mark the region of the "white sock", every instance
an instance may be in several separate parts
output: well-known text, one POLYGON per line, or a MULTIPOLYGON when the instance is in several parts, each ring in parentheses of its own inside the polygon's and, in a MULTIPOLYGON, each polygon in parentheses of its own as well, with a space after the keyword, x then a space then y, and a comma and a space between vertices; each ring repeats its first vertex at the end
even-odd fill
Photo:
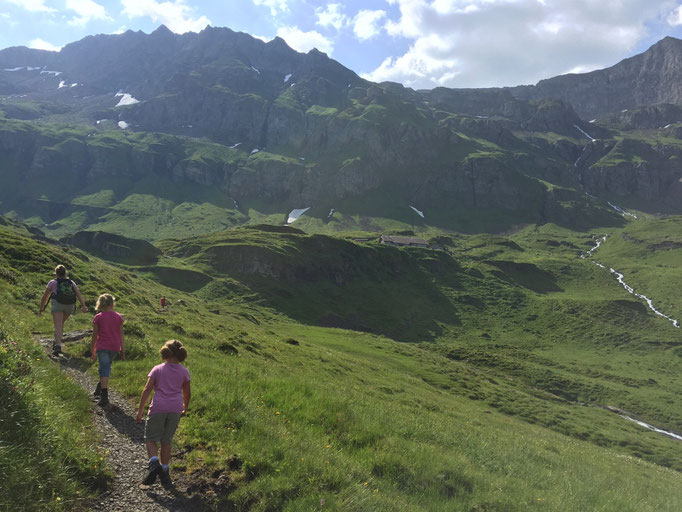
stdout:
POLYGON ((161 466, 164 471, 167 472, 169 471, 169 464, 162 464, 161 466))
POLYGON ((158 456, 152 456, 151 458, 150 456, 149 463, 150 463, 156 460, 157 461, 159 460, 158 456))

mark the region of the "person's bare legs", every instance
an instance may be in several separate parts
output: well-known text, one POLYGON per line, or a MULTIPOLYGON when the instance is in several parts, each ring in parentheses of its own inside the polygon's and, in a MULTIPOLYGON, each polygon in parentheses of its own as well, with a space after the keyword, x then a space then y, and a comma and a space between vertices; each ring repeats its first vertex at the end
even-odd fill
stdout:
POLYGON ((64 324, 65 316, 68 318, 68 315, 66 315, 62 312, 52 312, 54 327, 54 344, 58 346, 62 346, 63 324, 64 324))
POLYGON ((146 443, 145 443, 148 456, 150 458, 154 456, 158 456, 158 446, 156 442, 152 441, 146 441, 146 443))
POLYGON ((161 445, 161 449, 160 456, 161 464, 165 465, 169 464, 171 456, 171 444, 165 444, 162 440, 161 445))

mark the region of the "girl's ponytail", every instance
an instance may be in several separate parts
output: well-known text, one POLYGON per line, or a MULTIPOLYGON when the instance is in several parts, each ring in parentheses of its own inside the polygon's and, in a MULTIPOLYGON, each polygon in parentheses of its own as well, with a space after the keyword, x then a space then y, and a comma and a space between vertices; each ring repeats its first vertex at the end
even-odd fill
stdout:
POLYGON ((102 312, 105 308, 110 306, 114 304, 115 298, 110 294, 101 294, 98 299, 96 305, 95 310, 102 312))
POLYGON ((182 362, 186 359, 187 355, 187 351, 180 341, 176 340, 168 340, 160 350, 160 354, 163 360, 167 360, 173 357, 177 359, 179 363, 182 362))

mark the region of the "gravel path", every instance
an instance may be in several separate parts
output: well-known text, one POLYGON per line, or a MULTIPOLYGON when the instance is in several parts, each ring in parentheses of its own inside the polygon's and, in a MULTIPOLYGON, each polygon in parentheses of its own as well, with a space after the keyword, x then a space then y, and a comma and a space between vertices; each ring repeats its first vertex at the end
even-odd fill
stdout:
MULTIPOLYGON (((165 489, 158 482, 151 486, 142 486, 141 482, 146 474, 147 460, 143 437, 143 424, 136 424, 136 409, 125 398, 111 388, 109 394, 110 405, 103 408, 98 406, 93 401, 93 412, 94 424, 101 437, 99 447, 103 453, 107 453, 107 461, 114 476, 107 491, 101 494, 91 506, 91 511, 122 512, 189 511, 196 512, 208 508, 199 495, 195 495, 191 499, 187 494, 187 487, 182 480, 183 475, 175 475, 171 469, 171 476, 175 479, 173 488, 165 489)), ((73 380, 89 393, 94 390, 97 381, 85 373, 84 361, 80 358, 67 355, 57 358, 50 356, 73 380)), ((91 331, 77 331, 64 335, 64 343, 91 336, 91 331)), ((51 355, 52 338, 37 338, 51 355)), ((173 460, 177 461, 180 454, 173 453, 173 460)))

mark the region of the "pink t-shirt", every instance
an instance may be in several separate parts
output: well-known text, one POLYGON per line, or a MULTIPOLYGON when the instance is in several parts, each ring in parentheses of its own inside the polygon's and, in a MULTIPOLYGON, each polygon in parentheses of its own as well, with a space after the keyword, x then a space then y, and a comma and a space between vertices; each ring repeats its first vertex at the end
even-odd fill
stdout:
POLYGON ((96 350, 108 350, 120 352, 122 347, 121 336, 121 327, 124 322, 124 318, 118 313, 114 311, 103 311, 94 316, 93 324, 98 326, 98 331, 96 343, 96 350))
POLYGON ((154 379, 154 395, 147 414, 176 413, 181 413, 183 408, 183 398, 182 389, 184 384, 190 381, 190 374, 187 368, 180 364, 176 363, 163 363, 153 367, 147 377, 154 379))

